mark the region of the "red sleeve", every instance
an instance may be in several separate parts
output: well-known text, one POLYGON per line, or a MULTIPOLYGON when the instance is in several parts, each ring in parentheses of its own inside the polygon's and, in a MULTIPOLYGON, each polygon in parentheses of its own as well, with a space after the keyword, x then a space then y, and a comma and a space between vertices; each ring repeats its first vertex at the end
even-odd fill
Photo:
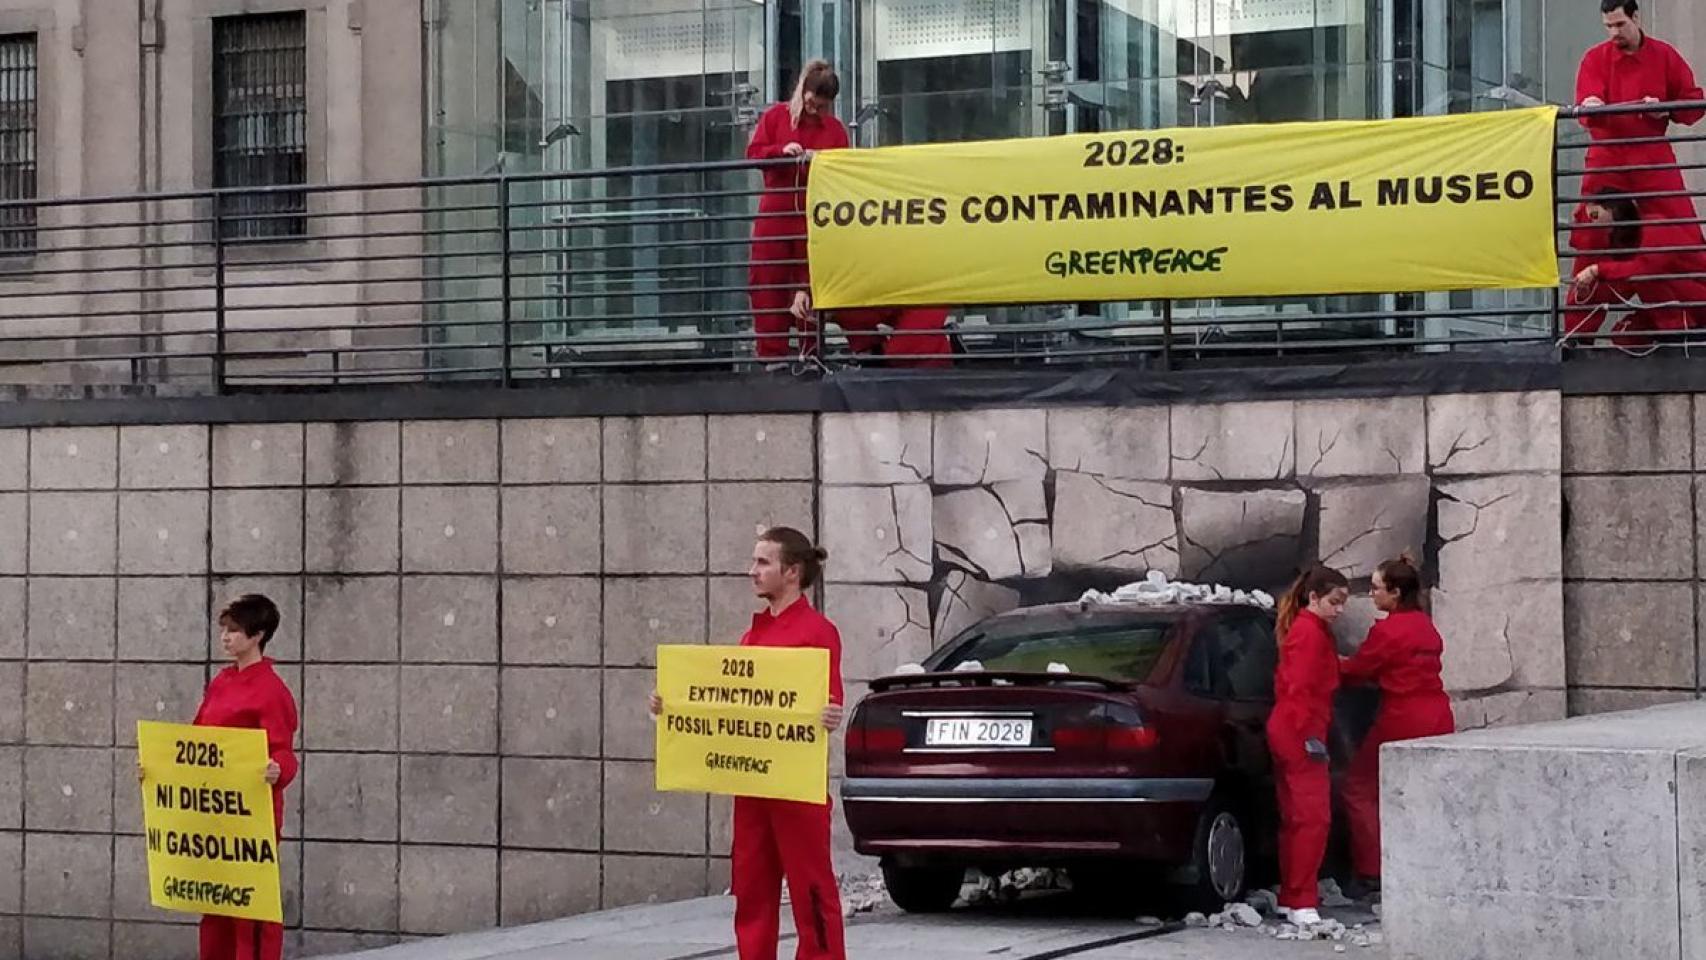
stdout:
POLYGON ((297 728, 297 713, 294 700, 286 686, 279 680, 275 691, 261 707, 260 721, 267 738, 269 758, 280 766, 280 775, 276 787, 281 790, 289 785, 298 773, 298 761, 293 748, 294 735, 297 728))
MULTIPOLYGON (((1570 236, 1570 248, 1580 254, 1590 254, 1608 248, 1612 225, 1608 224, 1600 227, 1578 226, 1572 229, 1570 236)), ((1593 263, 1598 262, 1599 257, 1589 256, 1578 256, 1572 271, 1572 275, 1579 273, 1593 263)), ((1577 206, 1572 219, 1574 223, 1580 225, 1589 223, 1585 210, 1586 204, 1577 206)))
POLYGON ((1372 626, 1364 642, 1354 655, 1341 661, 1341 675, 1354 682, 1374 682, 1385 671, 1397 649, 1397 639, 1386 621, 1380 621, 1372 626))
POLYGON ((823 639, 823 646, 829 651, 829 694, 830 702, 836 704, 844 704, 844 690, 841 666, 842 646, 838 630, 833 623, 826 622, 826 628, 823 639))
MULTIPOLYGON (((1706 94, 1696 80, 1693 70, 1682 54, 1673 48, 1667 60, 1666 77, 1667 101, 1698 101, 1706 98, 1706 94)), ((1706 116, 1706 111, 1696 108, 1679 110, 1672 113, 1672 118, 1677 124, 1693 125, 1706 116)))
MULTIPOLYGON (((1607 86, 1607 79, 1603 70, 1603 58, 1601 46, 1590 47, 1579 65, 1574 103, 1580 106, 1588 97, 1600 97, 1603 101, 1607 86)), ((1580 125, 1590 130, 1602 125, 1605 118, 1596 116, 1584 116, 1577 118, 1580 125)))
POLYGON ((787 108, 785 104, 779 104, 766 110, 756 126, 746 151, 746 158, 753 160, 779 159, 783 157, 782 149, 788 141, 780 138, 777 118, 787 116, 787 108))

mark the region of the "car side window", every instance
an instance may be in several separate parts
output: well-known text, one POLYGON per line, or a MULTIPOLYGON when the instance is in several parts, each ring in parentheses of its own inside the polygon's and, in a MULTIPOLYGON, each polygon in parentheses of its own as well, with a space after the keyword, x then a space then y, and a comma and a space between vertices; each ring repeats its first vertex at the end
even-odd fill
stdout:
POLYGON ((1210 697, 1222 697, 1224 693, 1216 688, 1214 664, 1217 643, 1214 631, 1201 630, 1197 633, 1192 643, 1184 668, 1184 683, 1187 690, 1199 696, 1210 697))
POLYGON ((1272 701, 1274 694, 1274 675, 1277 665, 1277 645, 1271 629, 1262 619, 1250 617, 1228 617, 1219 623, 1215 632, 1218 638, 1218 686, 1228 698, 1243 701, 1272 701))

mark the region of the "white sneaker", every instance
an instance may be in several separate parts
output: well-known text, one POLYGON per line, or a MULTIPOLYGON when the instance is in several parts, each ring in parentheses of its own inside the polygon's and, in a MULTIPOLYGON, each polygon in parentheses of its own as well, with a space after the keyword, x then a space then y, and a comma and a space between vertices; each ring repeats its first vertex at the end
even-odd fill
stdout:
POLYGON ((1317 909, 1311 908, 1292 909, 1288 908, 1284 910, 1286 918, 1293 924, 1302 927, 1320 924, 1322 919, 1317 909))

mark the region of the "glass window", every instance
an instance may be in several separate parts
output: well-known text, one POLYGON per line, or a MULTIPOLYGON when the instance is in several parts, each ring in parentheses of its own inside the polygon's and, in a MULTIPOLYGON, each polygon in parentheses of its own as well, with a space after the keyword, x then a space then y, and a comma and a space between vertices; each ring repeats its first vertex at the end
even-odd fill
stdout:
MULTIPOLYGON (((306 183, 306 14, 299 12, 225 17, 214 20, 214 126, 213 133, 215 188, 268 187, 306 183)), ((234 193, 220 197, 223 235, 229 239, 254 240, 300 237, 306 234, 306 195, 298 191, 234 193)))
POLYGON ((1076 623, 1067 617, 1042 623, 1021 619, 1008 622, 996 621, 978 629, 931 665, 933 670, 950 671, 963 662, 977 661, 986 671, 1047 672, 1051 663, 1062 663, 1074 673, 1131 681, 1147 680, 1167 645, 1175 621, 1161 618, 1111 623, 1076 623))
MULTIPOLYGON (((37 39, 33 33, 0 37, 0 201, 34 200, 37 196, 37 39)), ((34 205, 0 207, 0 253, 27 253, 35 250, 37 215, 34 205)))
POLYGON ((1221 687, 1230 699, 1252 701, 1272 701, 1274 694, 1274 674, 1277 667, 1277 645, 1271 624, 1262 619, 1244 616, 1225 619, 1219 623, 1215 632, 1218 640, 1217 661, 1218 672, 1222 680, 1221 687))

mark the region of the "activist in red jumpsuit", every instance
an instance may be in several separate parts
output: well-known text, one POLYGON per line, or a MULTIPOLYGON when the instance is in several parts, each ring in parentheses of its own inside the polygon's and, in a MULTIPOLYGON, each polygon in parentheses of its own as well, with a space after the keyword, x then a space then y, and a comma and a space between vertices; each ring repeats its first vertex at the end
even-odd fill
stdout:
POLYGON ((1341 662, 1341 674, 1347 682, 1378 684, 1382 695, 1375 721, 1352 762, 1343 787, 1343 801, 1350 824, 1353 868, 1366 889, 1378 890, 1381 870, 1379 750, 1384 743, 1449 734, 1456 729, 1450 703, 1441 677, 1443 642, 1430 617, 1421 608, 1421 577, 1408 556, 1381 563, 1372 579, 1371 598, 1385 617, 1373 625, 1358 652, 1341 662))
POLYGON ((1655 331, 1678 332, 1706 325, 1706 281, 1687 276, 1706 273, 1706 251, 1682 249, 1699 242, 1690 238, 1690 229, 1674 224, 1643 224, 1638 203, 1620 196, 1594 197, 1577 212, 1571 243, 1576 252, 1565 327, 1569 339, 1590 337, 1599 332, 1604 312, 1628 309, 1630 313, 1615 325, 1613 342, 1621 348, 1648 344, 1645 337, 1628 337, 1623 334, 1655 331))
MULTIPOLYGON (((1661 140, 1645 143, 1617 143, 1612 141, 1665 137, 1672 121, 1686 126, 1696 124, 1706 113, 1699 109, 1684 109, 1668 113, 1636 113, 1582 116, 1580 122, 1596 143, 1587 151, 1583 196, 1591 196, 1608 190, 1627 193, 1673 192, 1674 196, 1641 198, 1642 215, 1648 220, 1691 220, 1697 216, 1671 145, 1661 140), (1610 168, 1669 165, 1665 169, 1619 170, 1610 168)), ((1589 49, 1579 65, 1575 101, 1585 107, 1626 104, 1698 101, 1705 97, 1688 63, 1673 46, 1644 35, 1637 0, 1602 0, 1601 7, 1608 40, 1589 49)), ((1692 244, 1701 244, 1701 228, 1696 224, 1683 227, 1692 244)))
MULTIPOLYGON (((299 719, 294 698, 262 652, 280 625, 280 614, 272 600, 260 595, 245 595, 231 602, 219 615, 222 647, 234 663, 212 678, 194 720, 194 725, 261 729, 265 732, 270 760, 264 771, 255 771, 272 785, 275 826, 281 833, 284 813, 283 792, 297 774, 298 762, 292 746, 299 719)), ((206 914, 200 924, 200 960, 278 960, 282 957, 283 925, 206 914)))
POLYGON ((849 346, 854 353, 873 358, 879 356, 885 366, 897 368, 938 369, 952 366, 952 344, 946 330, 948 311, 945 307, 908 307, 904 308, 867 308, 835 311, 834 319, 847 335, 849 346))
MULTIPOLYGON (((748 797, 734 798, 731 879, 735 902, 735 929, 739 960, 776 960, 779 941, 781 883, 787 881, 797 933, 796 960, 845 960, 843 920, 830 849, 831 810, 826 787, 823 804, 748 797)), ((776 527, 764 532, 755 545, 750 573, 755 594, 766 603, 766 609, 754 614, 749 631, 741 638, 741 646, 824 648, 829 652, 829 704, 821 715, 822 726, 833 732, 844 718, 840 636, 836 628, 802 594, 819 580, 827 553, 794 528, 776 527)), ((655 692, 650 701, 651 714, 658 716, 664 706, 655 692)))
POLYGON ((839 79, 831 66, 820 59, 806 64, 790 100, 768 108, 759 120, 745 153, 750 160, 798 159, 798 163, 766 167, 763 171, 764 189, 753 226, 749 283, 758 358, 780 363, 790 355, 789 333, 799 332, 799 355, 811 355, 817 350, 811 322, 810 283, 806 245, 805 194, 811 158, 817 151, 849 147, 847 128, 832 114, 833 102, 839 91, 839 79))
POLYGON ((1342 612, 1348 597, 1348 581, 1339 571, 1317 564, 1302 574, 1278 604, 1276 632, 1281 639, 1275 681, 1275 706, 1266 724, 1281 821, 1279 847, 1282 886, 1278 901, 1283 914, 1299 926, 1319 923, 1318 875, 1326 853, 1331 823, 1331 785, 1326 744, 1334 694, 1339 684, 1339 660, 1331 626, 1342 612))

